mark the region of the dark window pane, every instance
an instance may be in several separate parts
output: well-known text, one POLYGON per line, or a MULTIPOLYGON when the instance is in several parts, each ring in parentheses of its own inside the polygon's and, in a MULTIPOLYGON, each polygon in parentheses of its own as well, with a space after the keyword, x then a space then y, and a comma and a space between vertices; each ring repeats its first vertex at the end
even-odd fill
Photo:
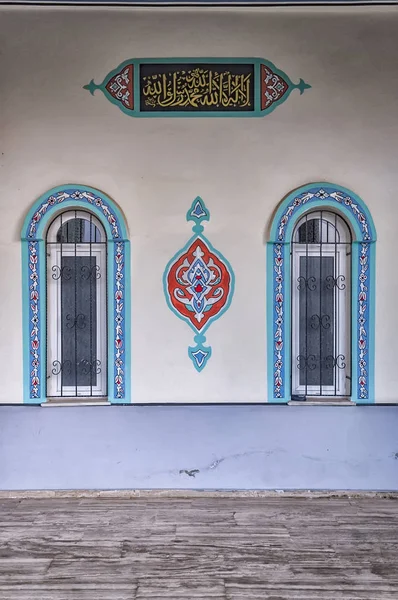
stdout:
POLYGON ((298 230, 298 243, 320 243, 320 219, 309 219, 300 226, 298 230))
POLYGON ((62 270, 69 275, 61 279, 61 307, 62 321, 61 326, 62 360, 62 386, 95 386, 97 382, 97 371, 99 367, 97 360, 96 294, 97 290, 96 281, 96 258, 88 256, 62 256, 62 270))
POLYGON ((57 233, 57 243, 97 243, 101 242, 101 235, 99 229, 92 223, 88 219, 76 218, 67 220, 59 229, 57 233))
POLYGON ((330 277, 334 279, 334 257, 306 256, 301 256, 299 270, 299 350, 298 367, 300 371, 299 384, 305 386, 334 386, 334 370, 333 366, 334 342, 334 289, 330 282, 330 277))

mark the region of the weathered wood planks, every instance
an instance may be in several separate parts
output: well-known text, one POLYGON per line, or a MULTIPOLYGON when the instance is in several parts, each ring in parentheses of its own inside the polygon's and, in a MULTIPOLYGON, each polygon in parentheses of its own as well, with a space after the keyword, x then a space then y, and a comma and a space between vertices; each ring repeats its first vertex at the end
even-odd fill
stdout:
POLYGON ((0 499, 0 600, 163 600, 167 599, 206 600, 398 600, 398 498, 279 498, 112 499, 0 499))

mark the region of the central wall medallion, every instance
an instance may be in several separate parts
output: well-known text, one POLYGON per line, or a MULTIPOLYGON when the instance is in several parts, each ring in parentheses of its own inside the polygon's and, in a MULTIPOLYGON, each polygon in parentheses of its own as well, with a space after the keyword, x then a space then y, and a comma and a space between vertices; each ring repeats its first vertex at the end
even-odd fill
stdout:
POLYGON ((226 259, 214 248, 203 234, 204 228, 201 222, 210 220, 210 214, 202 199, 197 197, 193 202, 186 216, 187 221, 193 221, 194 225, 192 229, 194 234, 183 248, 169 261, 164 274, 164 291, 169 308, 180 318, 187 322, 196 334, 194 338, 196 346, 188 348, 188 354, 196 369, 201 372, 211 355, 211 348, 204 345, 206 340, 204 333, 213 321, 219 318, 228 308, 232 299, 234 288, 234 275, 231 267, 226 259))

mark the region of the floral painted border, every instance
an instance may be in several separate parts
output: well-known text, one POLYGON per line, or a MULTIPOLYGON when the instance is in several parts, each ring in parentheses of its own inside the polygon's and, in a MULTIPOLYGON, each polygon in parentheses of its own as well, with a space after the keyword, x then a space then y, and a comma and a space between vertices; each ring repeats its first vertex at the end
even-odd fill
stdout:
POLYGON ((277 239, 273 244, 273 355, 273 394, 275 399, 285 398, 285 387, 286 383, 284 373, 286 366, 286 356, 285 352, 288 341, 286 337, 286 310, 284 292, 285 280, 290 277, 289 266, 285 259, 288 251, 284 246, 290 246, 290 240, 286 240, 287 225, 299 208, 306 204, 317 203, 324 201, 330 205, 331 200, 337 204, 345 206, 350 212, 354 220, 358 223, 362 236, 360 241, 357 270, 359 276, 356 284, 353 280, 352 287, 353 293, 352 304, 356 309, 356 338, 355 342, 357 347, 357 398, 364 400, 369 400, 369 351, 371 290, 372 280, 370 255, 372 243, 375 239, 372 225, 358 201, 345 192, 338 190, 328 191, 325 186, 298 193, 288 205, 276 224, 277 239))
POLYGON ((90 204, 95 206, 101 210, 105 218, 107 219, 111 226, 112 232, 112 237, 116 239, 120 238, 120 226, 116 216, 105 202, 98 196, 91 192, 76 190, 70 192, 66 191, 58 192, 49 196, 39 207, 33 216, 28 226, 27 237, 29 239, 36 239, 37 226, 42 217, 52 208, 67 200, 81 200, 86 201, 90 204))
POLYGON ((40 379, 40 369, 45 358, 42 348, 43 327, 40 320, 41 310, 41 288, 45 289, 46 282, 40 282, 40 264, 42 259, 37 235, 38 225, 42 218, 50 212, 59 207, 63 202, 77 200, 86 202, 100 210, 104 219, 109 223, 112 235, 114 258, 114 280, 113 284, 114 294, 112 310, 114 318, 113 339, 114 355, 113 360, 114 378, 114 397, 123 401, 126 395, 125 384, 125 263, 125 241, 122 240, 121 225, 116 214, 100 196, 92 192, 73 188, 59 191, 48 196, 39 206, 27 224, 24 241, 28 243, 28 261, 29 271, 26 276, 28 277, 29 303, 30 380, 29 385, 29 396, 31 400, 42 398, 44 391, 44 383, 40 379))
POLYGON ((114 249, 115 269, 115 279, 114 283, 115 289, 115 304, 114 309, 115 319, 115 333, 114 337, 115 355, 114 359, 115 377, 115 384, 116 390, 115 397, 120 398, 124 398, 124 370, 125 366, 123 357, 124 351, 124 337, 125 333, 124 329, 125 317, 124 278, 125 246, 124 242, 117 242, 114 249))
POLYGON ((274 310, 275 312, 274 325, 274 384, 275 396, 278 398, 283 397, 284 393, 283 371, 284 351, 284 288, 283 271, 284 267, 283 248, 283 244, 274 244, 274 310))
POLYGON ((369 257, 370 251, 370 247, 369 243, 362 243, 360 246, 359 260, 358 291, 358 310, 357 333, 357 340, 359 352, 358 357, 358 374, 359 398, 364 399, 368 399, 368 361, 367 357, 369 342, 369 314, 370 292, 369 288, 370 278, 370 262, 369 257))
POLYGON ((332 200, 340 204, 345 206, 349 209, 361 228, 363 237, 362 241, 372 242, 371 227, 364 212, 360 209, 358 203, 348 195, 340 191, 328 192, 325 189, 321 188, 314 192, 304 192, 296 197, 287 208, 285 212, 280 219, 278 227, 278 239, 280 242, 285 241, 285 237, 286 227, 290 219, 299 207, 312 201, 317 200, 332 200))
POLYGON ((30 398, 36 398, 40 397, 40 374, 39 370, 41 362, 40 325, 39 314, 39 302, 40 298, 39 279, 39 263, 38 242, 29 242, 29 307, 30 339, 31 368, 30 377, 30 398))

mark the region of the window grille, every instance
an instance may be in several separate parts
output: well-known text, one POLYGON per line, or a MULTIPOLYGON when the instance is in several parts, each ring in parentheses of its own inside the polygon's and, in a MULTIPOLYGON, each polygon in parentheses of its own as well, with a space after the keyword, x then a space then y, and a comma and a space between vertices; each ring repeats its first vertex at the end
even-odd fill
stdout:
POLYGON ((47 303, 47 397, 103 397, 107 396, 107 245, 105 232, 99 220, 89 212, 78 210, 71 210, 58 214, 49 227, 46 239, 47 303))
POLYGON ((292 354, 291 385, 292 396, 351 396, 351 252, 352 238, 350 229, 344 219, 336 213, 322 210, 305 214, 298 222, 293 233, 291 248, 292 298, 291 306, 292 334, 291 344, 292 354))

